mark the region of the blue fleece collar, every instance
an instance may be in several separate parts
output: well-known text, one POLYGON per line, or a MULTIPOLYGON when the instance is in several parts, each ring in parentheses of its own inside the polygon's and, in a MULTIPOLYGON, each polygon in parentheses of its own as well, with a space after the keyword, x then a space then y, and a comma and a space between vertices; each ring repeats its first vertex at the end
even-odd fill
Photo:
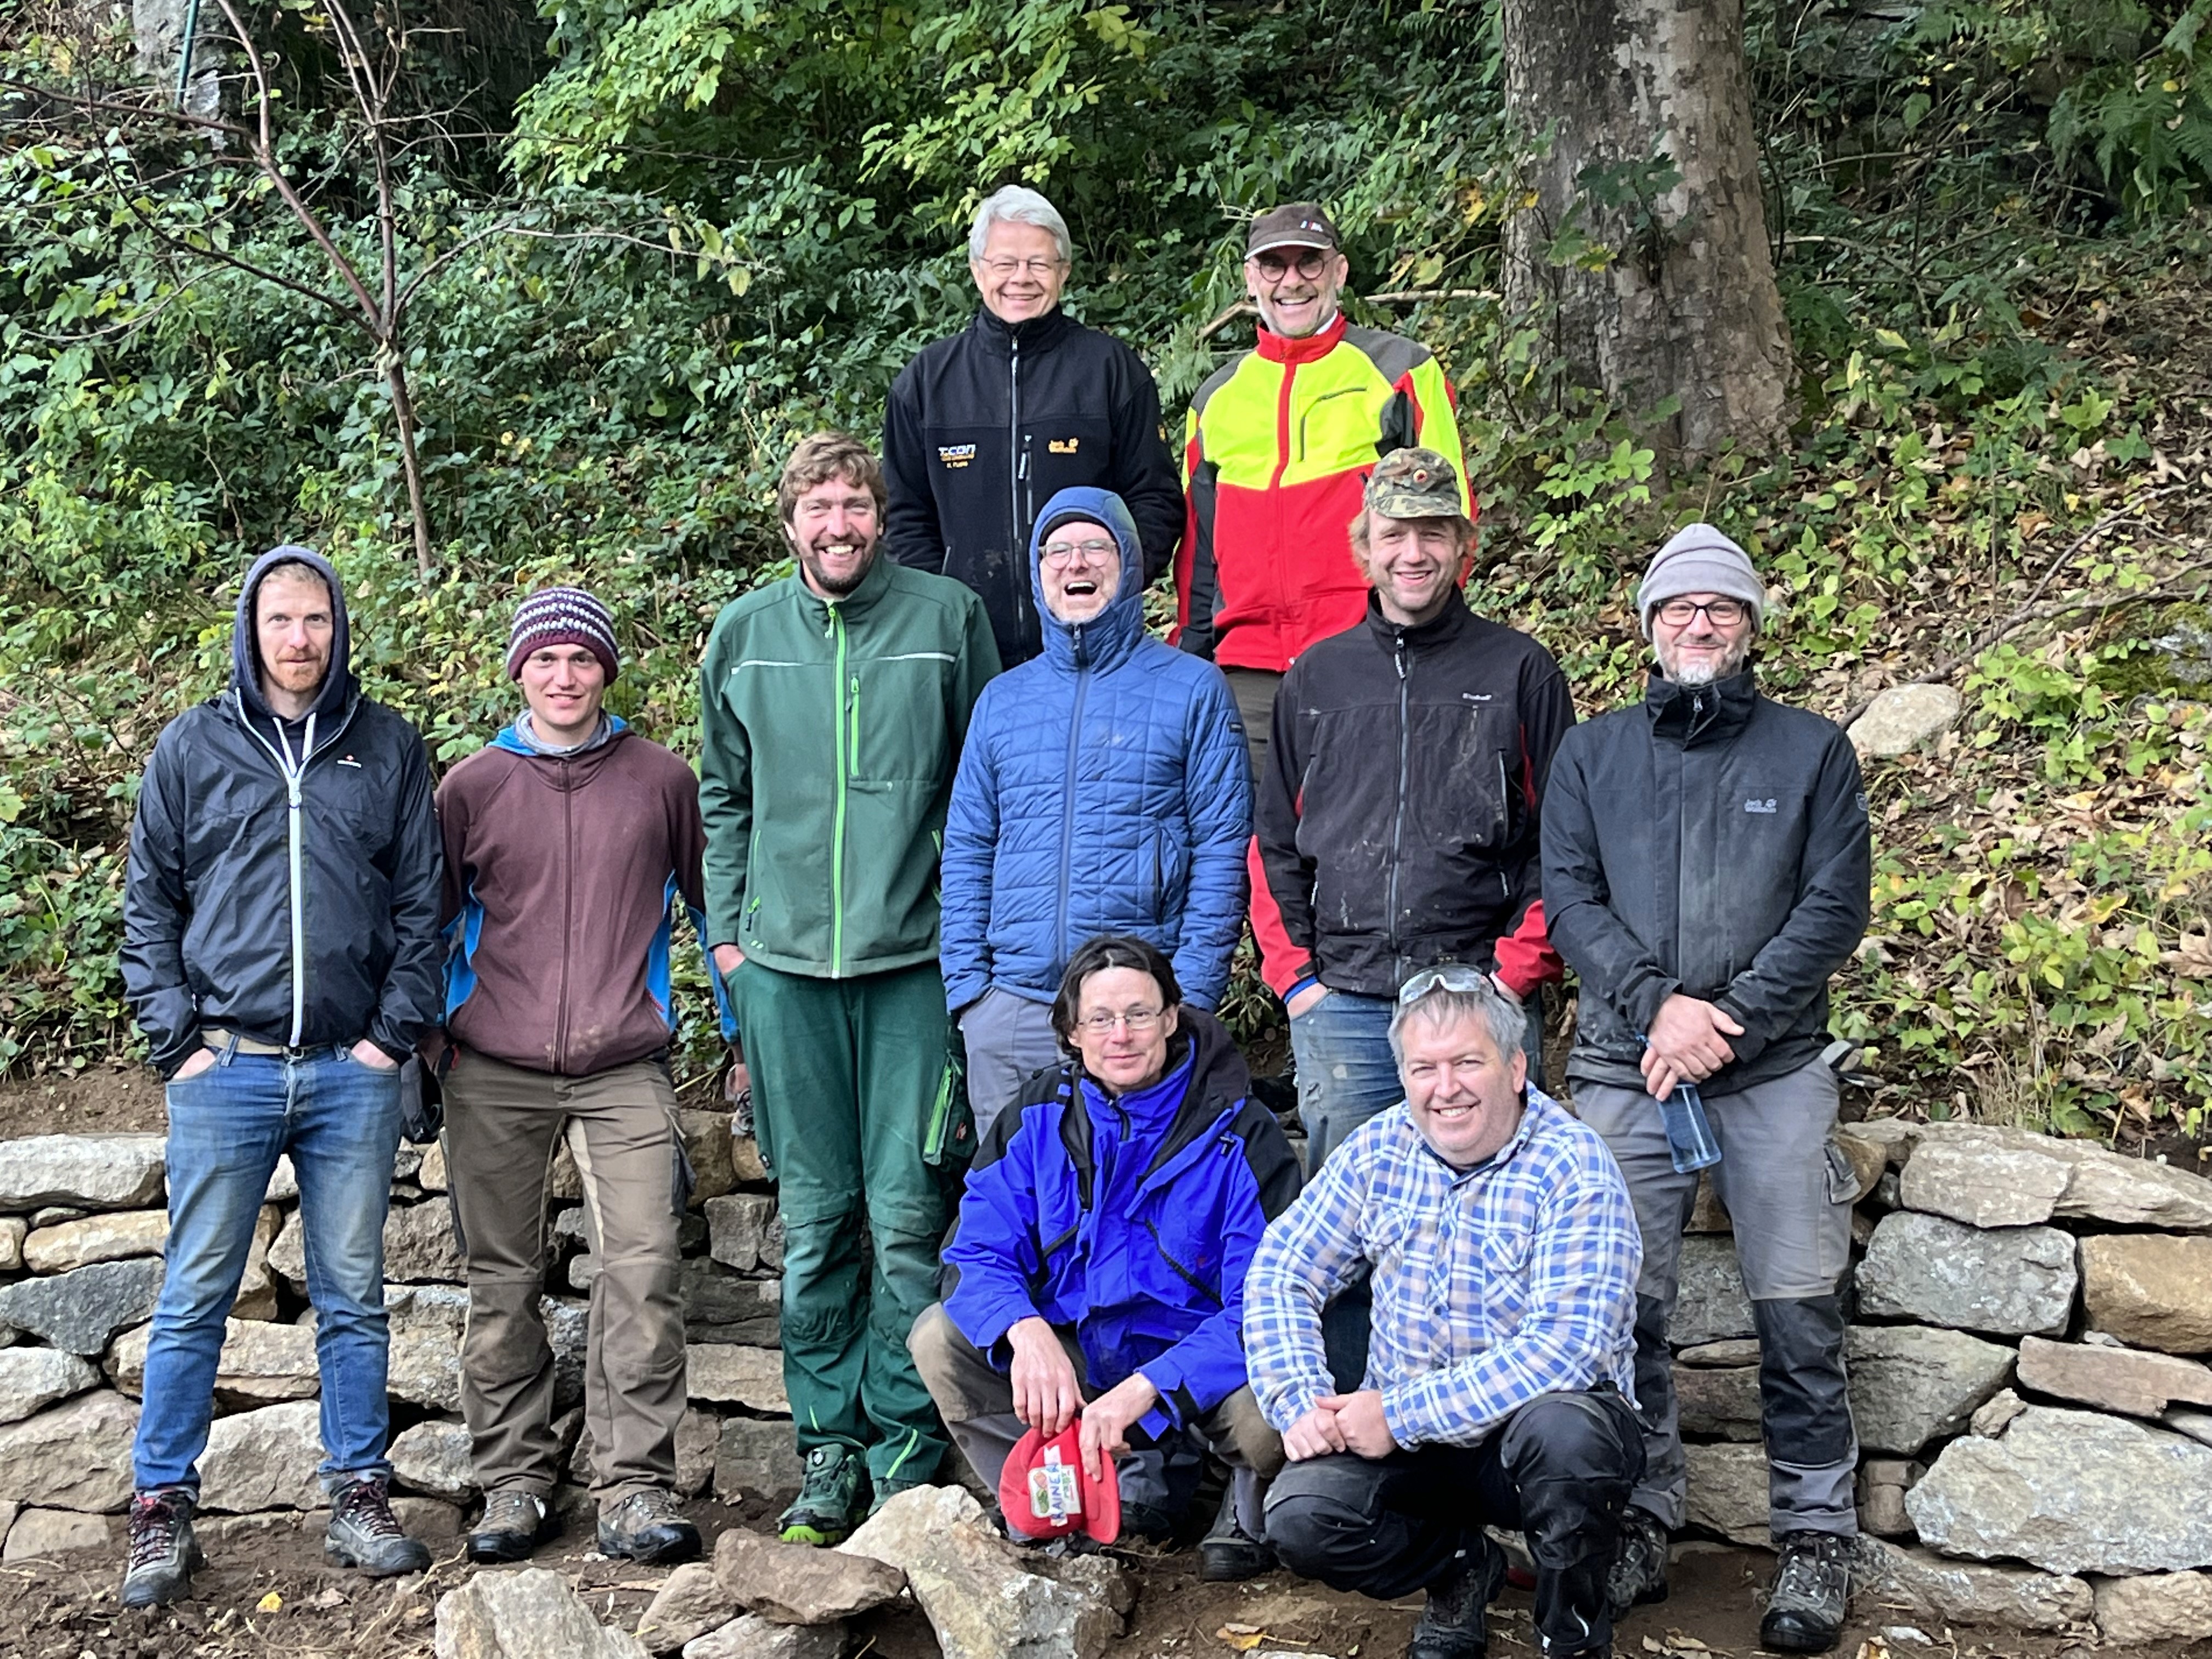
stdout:
MULTIPOLYGON (((498 748, 531 757, 545 757, 546 752, 532 746, 520 734, 514 724, 511 723, 501 730, 488 746, 498 748)), ((605 736, 610 738, 627 729, 626 722, 620 717, 609 714, 606 719, 605 736)))

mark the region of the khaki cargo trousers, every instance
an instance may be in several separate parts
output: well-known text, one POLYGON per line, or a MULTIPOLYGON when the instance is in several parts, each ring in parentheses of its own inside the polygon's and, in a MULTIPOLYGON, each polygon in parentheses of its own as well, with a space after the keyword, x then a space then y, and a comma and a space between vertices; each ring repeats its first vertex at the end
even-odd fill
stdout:
POLYGON ((507 1490, 547 1497, 559 1478, 560 1443, 553 1427, 556 1368, 539 1304, 546 1267, 545 1217, 551 1161, 565 1138, 581 1182, 587 1243, 601 1267, 590 1291, 584 1395, 595 1495, 603 1511, 638 1490, 674 1487, 677 1431, 686 1406, 684 1311, 678 1281, 681 1147, 674 1124, 675 1097, 665 1062, 647 1059, 578 1079, 532 1072, 463 1048, 445 1083, 448 1110, 445 1134, 453 1199, 467 1264, 470 1308, 462 1346, 462 1401, 477 1481, 486 1494, 507 1490))

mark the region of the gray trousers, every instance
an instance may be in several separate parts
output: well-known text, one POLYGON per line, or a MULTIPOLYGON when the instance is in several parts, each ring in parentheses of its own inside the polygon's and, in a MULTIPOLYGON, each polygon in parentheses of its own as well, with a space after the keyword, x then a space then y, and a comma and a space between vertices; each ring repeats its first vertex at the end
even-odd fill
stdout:
MULTIPOLYGON (((977 1474, 995 1492, 1005 1462, 1025 1430, 1013 1411, 1011 1381, 966 1339, 938 1303, 916 1320, 908 1340, 917 1367, 955 1441, 977 1474)), ((1264 1489, 1285 1465, 1280 1436, 1267 1423, 1249 1386, 1239 1389, 1190 1426, 1206 1445, 1230 1464, 1237 1518, 1249 1537, 1264 1538, 1264 1489)), ((1158 1504, 1151 1477, 1141 1477, 1138 1491, 1131 1492, 1132 1464, 1158 1456, 1154 1451, 1130 1453, 1116 1462, 1123 1500, 1158 1504)), ((1085 1403, 1097 1396, 1072 1328, 1054 1328, 1073 1366, 1085 1403)))
MULTIPOLYGON (((1838 1114, 1836 1077, 1816 1061, 1792 1073, 1705 1102, 1723 1158, 1712 1170, 1717 1193, 1729 1212, 1760 1347, 1762 1420, 1770 1469, 1770 1526, 1777 1537, 1799 1530, 1852 1535, 1858 1530, 1852 1486, 1858 1450, 1848 1401, 1843 1354, 1844 1320, 1838 1284, 1849 1262, 1851 1191, 1832 1173, 1828 1146, 1838 1114)), ((1674 1528, 1685 1522, 1686 1476, 1666 1329, 1676 1300, 1681 1237, 1694 1203, 1698 1177, 1674 1171, 1656 1101, 1639 1091, 1582 1082, 1574 1090, 1577 1115, 1605 1139, 1628 1184, 1642 1233, 1644 1256, 1638 1291, 1636 1382, 1645 1434, 1646 1472, 1631 1501, 1674 1528)))
POLYGON ((1261 669, 1229 667, 1222 671, 1230 685, 1243 723, 1255 790, 1267 770, 1271 744, 1273 706, 1285 675, 1261 669))
POLYGON ((1060 1046, 1051 1024, 1051 1007, 994 985, 962 1013, 957 1023, 965 1044, 967 1090, 979 1146, 998 1116, 1018 1100, 1022 1084, 1036 1071, 1056 1065, 1061 1059, 1060 1046))

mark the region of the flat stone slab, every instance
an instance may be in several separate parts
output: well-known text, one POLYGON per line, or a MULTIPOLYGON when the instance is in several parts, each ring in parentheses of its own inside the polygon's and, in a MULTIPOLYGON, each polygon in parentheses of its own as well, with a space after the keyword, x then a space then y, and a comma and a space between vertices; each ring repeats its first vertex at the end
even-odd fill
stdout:
POLYGON ((2134 1234, 2087 1236, 2078 1242, 2082 1286, 2090 1325, 2137 1346, 2185 1354, 2212 1352, 2212 1237, 2134 1234))
POLYGON ((1976 1410, 2007 1383, 2014 1370, 2015 1356, 2012 1349, 1953 1330, 1911 1327, 1854 1326, 1845 1332, 1845 1356, 1852 1413, 1862 1449, 1911 1457, 1936 1438, 1964 1431, 1976 1410))
POLYGON ((2014 1129, 1970 1124, 1925 1124, 1877 1132, 1907 1146, 1899 1190, 1904 1202, 1974 1224, 1978 1215, 2005 1214, 2008 1224, 2032 1224, 2055 1218, 2185 1233, 2212 1233, 2212 1180, 2144 1158, 2125 1156, 2100 1146, 2014 1129), (1915 1177, 1912 1167, 1937 1147, 1945 1148, 1915 1177), (2045 1191, 2051 1192, 2047 1210, 2041 1207, 2045 1191))
POLYGON ((1905 1613, 1917 1618, 1996 1626, 2028 1632, 2063 1632, 2088 1623, 2093 1614, 2092 1588, 2081 1578, 2018 1569, 1966 1565, 1920 1549, 1910 1549, 1875 1539, 1862 1540, 1857 1590, 1863 1617, 1868 1602, 1885 1612, 1905 1613))
POLYGON ((2078 1277, 2073 1237, 2059 1229, 2041 1226, 1986 1229, 1904 1209, 1885 1216, 1876 1226, 1855 1276, 1859 1313, 1866 1317, 1909 1319, 1932 1325, 2001 1334, 2063 1334, 2070 1321, 2078 1277))
POLYGON ((1762 1433, 1759 1369, 1753 1366, 1697 1367, 1676 1364, 1674 1378, 1681 1432, 1688 1435, 1750 1442, 1759 1441, 1762 1433))
POLYGON ((1771 1546, 1770 1504, 1767 1462, 1763 1445, 1735 1443, 1692 1444, 1683 1447, 1687 1466, 1687 1519, 1742 1545, 1771 1546))
POLYGON ((1846 735, 1861 757, 1894 758, 1906 754, 1934 739, 1956 722, 1963 707, 1960 694, 1951 687, 1939 684, 1910 684, 1892 687, 1877 695, 1846 735))
POLYGON ((46 1206, 73 1206, 93 1209, 133 1209, 157 1203, 163 1193, 164 1137, 150 1134, 51 1135, 0 1141, 0 1211, 32 1211, 46 1206))
POLYGON ((628 1632, 605 1627, 558 1572, 541 1568, 525 1568, 512 1571, 478 1572, 457 1589, 441 1597, 436 1605, 434 1646, 435 1659, 648 1659, 644 1648, 628 1632))
POLYGON ((1723 1235, 1686 1236, 1682 1242, 1678 1274, 1679 1297, 1668 1327, 1668 1341, 1675 1346, 1698 1346, 1720 1340, 1755 1337, 1756 1328, 1732 1237, 1723 1235))
POLYGON ((2020 1384, 2032 1390, 2136 1416, 2155 1419, 2172 1404, 2212 1407, 2212 1368, 2174 1355, 2088 1344, 2059 1343, 2032 1336, 2022 1339, 2019 1360, 2020 1384))
MULTIPOLYGON (((320 1389, 313 1328, 234 1319, 226 1319, 214 1390, 218 1405, 232 1409, 244 1409, 316 1397, 320 1389)), ((142 1395, 150 1326, 143 1326, 116 1339, 106 1362, 115 1387, 135 1397, 142 1395)))
POLYGON ((686 1348, 688 1397, 693 1400, 741 1405, 755 1411, 788 1413, 789 1405, 783 1382, 783 1356, 779 1350, 724 1345, 690 1345, 686 1348))
POLYGON ((85 1358, 58 1349, 19 1347, 0 1350, 0 1424, 16 1422, 60 1401, 96 1388, 100 1381, 100 1372, 85 1358))
POLYGON ((2103 1580, 2095 1588, 2095 1617, 2100 1635, 2107 1644, 2130 1647, 2158 1642, 2197 1642, 2212 1637, 2212 1576, 2196 1571, 2103 1580))
POLYGON ((114 1392, 101 1390, 80 1395, 16 1423, 0 1427, 0 1501, 97 1513, 118 1513, 126 1506, 131 1492, 131 1447, 138 1415, 136 1403, 114 1392))
POLYGON ((2030 1405, 1995 1438, 1970 1435, 1951 1442, 1905 1502, 1922 1541, 1950 1556, 2025 1560, 2051 1573, 2124 1575, 2212 1565, 2212 1449, 2181 1435, 2094 1413, 2030 1405))
POLYGON ((202 1481, 201 1507, 204 1510, 243 1514, 281 1509, 313 1510, 325 1504, 317 1472, 323 1456, 318 1402, 298 1401, 216 1419, 199 1465, 202 1481))
POLYGON ((94 1264, 50 1277, 26 1279, 0 1288, 0 1322, 33 1334, 52 1346, 88 1357, 100 1355, 116 1333, 150 1319, 158 1299, 164 1267, 158 1256, 94 1264))
POLYGON ((169 1230, 166 1210, 108 1212, 29 1232, 21 1244, 21 1265, 35 1273, 54 1274, 96 1262, 161 1255, 169 1230))
POLYGON ((864 1613, 896 1599, 906 1586, 907 1576, 902 1569, 864 1553, 817 1549, 734 1528, 722 1533, 714 1546, 714 1573, 722 1588, 741 1605, 775 1624, 823 1625, 864 1613))

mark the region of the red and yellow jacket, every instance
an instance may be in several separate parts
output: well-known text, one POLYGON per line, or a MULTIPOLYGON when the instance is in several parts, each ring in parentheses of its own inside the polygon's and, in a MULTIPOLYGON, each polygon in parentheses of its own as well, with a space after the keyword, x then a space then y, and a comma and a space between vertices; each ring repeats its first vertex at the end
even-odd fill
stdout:
POLYGON ((1369 586, 1350 552, 1349 526, 1361 508, 1365 480, 1381 456, 1418 444, 1439 451, 1461 469, 1463 509, 1473 518, 1449 384, 1427 348, 1398 335, 1348 324, 1341 313, 1316 335, 1292 340, 1261 329, 1256 349, 1210 378, 1194 399, 1188 419, 1184 473, 1188 518, 1176 568, 1178 604, 1177 645, 1225 666, 1283 671, 1309 645, 1359 623, 1369 586))

